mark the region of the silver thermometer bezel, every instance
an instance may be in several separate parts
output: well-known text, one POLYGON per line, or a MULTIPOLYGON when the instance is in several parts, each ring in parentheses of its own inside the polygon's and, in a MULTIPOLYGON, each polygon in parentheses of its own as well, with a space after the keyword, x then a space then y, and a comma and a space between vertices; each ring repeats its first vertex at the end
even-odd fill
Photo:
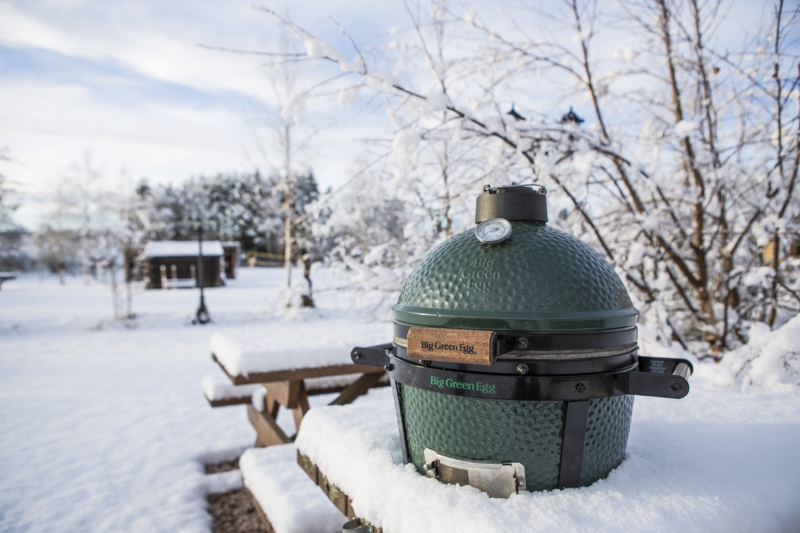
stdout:
POLYGON ((511 224, 508 220, 501 218, 491 218, 480 223, 475 229, 475 236, 480 242, 492 244, 501 242, 507 239, 512 234, 512 228, 511 224), (481 229, 491 225, 497 224, 498 222, 505 230, 499 237, 493 238, 487 238, 481 235, 481 229))

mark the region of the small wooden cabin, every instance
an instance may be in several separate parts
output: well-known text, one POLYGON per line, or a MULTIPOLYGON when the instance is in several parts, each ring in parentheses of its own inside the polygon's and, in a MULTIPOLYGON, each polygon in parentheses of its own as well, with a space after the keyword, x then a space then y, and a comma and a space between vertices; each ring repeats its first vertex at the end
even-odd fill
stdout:
MULTIPOLYGON (((199 250, 198 241, 149 241, 146 246, 143 253, 144 259, 144 279, 146 288, 165 288, 198 287, 197 276, 199 250)), ((221 277, 224 263, 224 252, 220 241, 202 241, 204 287, 224 286, 225 284, 221 277)))
POLYGON ((235 279, 240 255, 240 243, 235 241, 225 241, 221 243, 224 253, 225 275, 226 279, 235 279))

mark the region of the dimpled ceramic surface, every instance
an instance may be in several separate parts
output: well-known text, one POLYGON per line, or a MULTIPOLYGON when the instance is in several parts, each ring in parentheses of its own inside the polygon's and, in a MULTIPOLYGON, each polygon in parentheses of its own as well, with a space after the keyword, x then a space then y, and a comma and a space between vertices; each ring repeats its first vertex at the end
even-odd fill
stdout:
POLYGON ((410 275, 393 310, 396 322, 407 325, 482 329, 557 332, 608 330, 633 326, 638 315, 620 279, 604 258, 580 240, 541 222, 512 222, 512 236, 500 243, 491 244, 480 243, 472 229, 453 237, 430 252, 410 275))
MULTIPOLYGON (((559 402, 504 401, 454 396, 401 385, 401 400, 404 416, 404 427, 411 461, 421 473, 425 472, 424 448, 429 448, 443 454, 466 460, 497 462, 521 462, 525 468, 527 487, 529 491, 557 489, 566 403, 559 402)), ((586 486, 604 477, 623 461, 629 431, 633 401, 629 395, 591 400, 590 405, 581 475, 581 486, 586 486)))

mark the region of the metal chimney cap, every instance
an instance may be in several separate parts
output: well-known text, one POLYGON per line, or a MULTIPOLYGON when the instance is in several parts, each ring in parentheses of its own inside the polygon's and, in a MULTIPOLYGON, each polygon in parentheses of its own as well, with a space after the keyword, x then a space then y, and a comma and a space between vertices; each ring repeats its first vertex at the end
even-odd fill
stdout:
POLYGON ((546 190, 543 186, 536 184, 524 184, 499 187, 484 186, 482 194, 478 196, 477 200, 475 220, 477 224, 493 218, 500 218, 512 221, 531 221, 548 222, 547 213, 546 190))

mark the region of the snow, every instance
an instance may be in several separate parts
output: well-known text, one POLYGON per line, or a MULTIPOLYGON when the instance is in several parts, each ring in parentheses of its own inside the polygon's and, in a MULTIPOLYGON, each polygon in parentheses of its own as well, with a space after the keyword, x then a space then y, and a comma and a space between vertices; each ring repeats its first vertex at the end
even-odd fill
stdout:
MULTIPOLYGON (((294 315, 283 309, 279 288, 284 276, 283 269, 243 268, 227 287, 207 289, 204 296, 214 322, 206 326, 191 326, 191 319, 198 305, 199 291, 147 291, 135 286, 134 301, 135 320, 114 321, 109 286, 94 282, 86 286, 80 278, 68 277, 64 287, 52 276, 22 275, 0 291, 0 498, 0 531, 6 533, 73 532, 210 533, 210 518, 206 509, 206 494, 238 486, 237 473, 206 475, 202 465, 233 459, 254 443, 255 433, 242 406, 210 408, 199 385, 207 373, 223 374, 211 359, 208 347, 212 331, 232 331, 251 325, 267 326, 277 323, 282 334, 302 340, 303 336, 291 334, 297 324, 304 336, 303 319, 325 323, 325 316, 348 317, 356 331, 370 316, 347 310, 352 302, 341 293, 317 294, 318 309, 294 315)), ((289 435, 295 431, 291 412, 282 409, 277 422, 289 435)), ((329 403, 335 395, 311 396, 311 408, 329 403)), ((329 335, 339 335, 341 330, 321 328, 329 335)), ((302 281, 302 272, 296 269, 292 277, 302 281)))
POLYGON ((201 382, 201 387, 206 397, 210 401, 216 401, 251 396, 264 387, 258 384, 252 385, 233 385, 228 378, 218 375, 206 375, 201 382))
POLYGON ((775 270, 770 267, 755 267, 747 272, 742 281, 743 285, 749 286, 770 287, 772 279, 775 275, 775 270))
POLYGON ((726 355, 714 377, 722 384, 739 388, 744 392, 755 392, 768 391, 787 394, 800 393, 800 314, 790 320, 780 328, 771 332, 768 326, 762 323, 752 324, 749 332, 750 342, 726 355))
POLYGON ((692 379, 692 391, 684 401, 637 397, 625 462, 606 478, 587 488, 520 494, 507 499, 492 499, 474 488, 446 485, 418 474, 412 465, 402 465, 399 439, 391 393, 387 390, 378 391, 359 404, 317 408, 306 416, 295 445, 315 463, 331 481, 352 498, 355 513, 390 533, 427 531, 448 532, 672 532, 773 532, 800 531, 800 466, 795 459, 800 430, 800 403, 797 398, 771 394, 748 398, 705 379, 692 379), (387 505, 387 487, 391 487, 391 505, 387 505))
POLYGON ((682 138, 686 137, 695 132, 699 130, 699 124, 693 121, 681 120, 674 127, 675 132, 678 137, 682 138))
POLYGON ((252 449, 245 452, 240 460, 240 466, 246 486, 253 494, 272 525, 276 533, 332 533, 341 531, 341 527, 347 520, 301 469, 297 463, 297 455, 294 445, 287 444, 268 448, 252 449))
MULTIPOLYGON (((253 444, 254 433, 241 406, 210 409, 199 384, 209 372, 226 379, 210 358, 209 343, 215 332, 246 353, 282 353, 289 358, 305 357, 302 346, 348 363, 352 346, 384 343, 391 335, 388 313, 377 316, 345 291, 316 292, 317 310, 283 309, 282 269, 245 269, 226 288, 206 289, 205 296, 214 323, 206 326, 191 326, 199 291, 146 291, 137 287, 134 296, 135 319, 113 321, 109 287, 69 277, 63 287, 51 276, 22 275, 0 291, 0 532, 124 531, 149 533, 210 532, 205 495, 241 486, 237 472, 206 475, 202 465, 234 459, 253 444)), ((609 478, 586 489, 527 494, 507 500, 490 500, 473 489, 439 485, 402 466, 395 417, 389 389, 374 389, 349 407, 324 407, 334 395, 313 396, 297 442, 354 501, 356 510, 395 533, 410 531, 582 531, 800 531, 800 472, 795 461, 800 422, 795 351, 800 342, 800 320, 794 319, 773 333, 751 326, 751 344, 729 354, 721 364, 696 363, 690 395, 682 401, 637 398, 627 459, 609 478)), ((291 412, 282 409, 277 422, 288 435, 295 432, 291 412)), ((315 272, 315 289, 326 286, 325 271, 315 272)), ((660 356, 654 344, 646 353, 660 356)), ((280 364, 276 355, 267 364, 280 364)))
POLYGON ((210 342, 210 350, 230 375, 245 375, 256 373, 351 364, 350 353, 353 347, 373 345, 390 342, 392 334, 391 325, 384 323, 353 323, 349 317, 333 318, 323 321, 313 321, 293 323, 290 330, 281 322, 232 328, 214 333, 210 342))
MULTIPOLYGON (((143 254, 146 257, 195 257, 199 255, 199 247, 197 241, 149 241, 145 247, 143 254)), ((220 256, 224 255, 222 244, 218 241, 203 241, 202 250, 204 256, 220 256)))
POLYGON ((243 484, 242 474, 238 469, 225 472, 217 473, 206 476, 203 485, 207 494, 216 494, 228 492, 242 488, 243 484))
POLYGON ((348 108, 354 106, 358 101, 360 94, 360 86, 354 86, 350 87, 344 88, 337 92, 337 102, 340 108, 348 108))

